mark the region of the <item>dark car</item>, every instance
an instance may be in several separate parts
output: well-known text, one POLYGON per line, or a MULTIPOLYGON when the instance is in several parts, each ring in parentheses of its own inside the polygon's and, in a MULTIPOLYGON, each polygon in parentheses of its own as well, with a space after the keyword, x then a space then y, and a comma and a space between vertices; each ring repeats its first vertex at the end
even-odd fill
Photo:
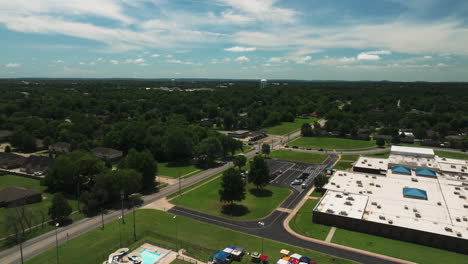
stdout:
POLYGON ((298 146, 292 146, 292 148, 297 149, 298 149, 298 146))
POLYGON ((325 149, 321 148, 317 151, 325 151, 323 150, 325 149))

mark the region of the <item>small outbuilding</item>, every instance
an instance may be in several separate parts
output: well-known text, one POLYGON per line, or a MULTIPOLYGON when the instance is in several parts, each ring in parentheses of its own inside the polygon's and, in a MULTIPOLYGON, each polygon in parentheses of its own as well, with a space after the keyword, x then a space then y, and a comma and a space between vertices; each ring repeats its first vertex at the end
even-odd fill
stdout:
POLYGON ((50 144, 48 148, 49 152, 53 153, 62 154, 70 152, 71 148, 71 144, 64 142, 56 142, 58 143, 50 144))
POLYGON ((122 151, 110 148, 100 147, 96 147, 98 148, 91 149, 90 152, 96 156, 102 159, 110 161, 115 160, 122 158, 123 154, 123 152, 122 151))
POLYGON ((14 186, 1 190, 0 191, 0 207, 6 207, 10 208, 32 203, 39 202, 42 200, 42 193, 35 190, 31 190, 20 187, 14 186))
POLYGON ((12 153, 0 152, 0 168, 9 170, 18 168, 21 166, 22 166, 26 159, 25 157, 12 153))

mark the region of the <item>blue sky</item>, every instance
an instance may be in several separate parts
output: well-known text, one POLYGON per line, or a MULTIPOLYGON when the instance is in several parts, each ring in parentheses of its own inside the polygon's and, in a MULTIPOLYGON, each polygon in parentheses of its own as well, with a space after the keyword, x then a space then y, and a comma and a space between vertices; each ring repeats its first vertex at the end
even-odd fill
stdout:
POLYGON ((6 0, 0 0, 0 78, 20 77, 159 78, 247 78, 327 80, 461 81, 468 81, 468 1, 464 0, 236 0, 6 0))

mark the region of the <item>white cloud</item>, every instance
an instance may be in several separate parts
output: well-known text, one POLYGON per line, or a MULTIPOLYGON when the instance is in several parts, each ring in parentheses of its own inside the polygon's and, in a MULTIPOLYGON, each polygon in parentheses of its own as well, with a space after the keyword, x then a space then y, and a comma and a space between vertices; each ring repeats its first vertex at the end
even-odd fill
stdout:
POLYGON ((167 55, 164 57, 168 58, 172 58, 174 56, 170 55, 167 55))
POLYGON ((279 63, 283 62, 283 58, 279 57, 271 57, 268 61, 268 62, 273 63, 279 63))
POLYGON ((64 61, 59 59, 59 60, 52 61, 55 63, 64 63, 64 61))
POLYGON ((430 56, 425 56, 422 58, 427 59, 432 59, 434 57, 430 56))
POLYGON ((109 62, 115 65, 119 64, 119 61, 117 60, 110 60, 109 62))
POLYGON ((166 61, 169 63, 177 64, 188 65, 195 65, 200 66, 203 65, 199 63, 187 62, 189 61, 184 61, 177 59, 171 59, 166 61))
POLYGON ((247 57, 245 56, 241 56, 237 58, 234 60, 237 62, 248 62, 251 60, 247 57))
POLYGON ((156 57, 160 57, 160 54, 152 54, 151 57, 156 58, 156 57))
POLYGON ((136 64, 140 65, 145 64, 145 60, 142 58, 137 58, 135 59, 128 59, 124 62, 127 63, 136 64))
POLYGON ((10 68, 17 68, 21 66, 21 64, 17 63, 9 63, 5 65, 5 67, 10 68))
POLYGON ((304 57, 300 57, 295 59, 295 62, 298 64, 304 64, 312 59, 312 57, 310 56, 306 56, 304 57))
POLYGON ((435 66, 440 68, 445 67, 446 67, 450 66, 444 63, 439 63, 435 66))
POLYGON ((79 62, 80 65, 85 65, 87 63, 83 62, 79 62))
POLYGON ((364 53, 360 53, 357 57, 358 60, 380 60, 380 56, 372 54, 364 53))
POLYGON ((226 48, 223 50, 227 51, 232 52, 249 52, 254 51, 257 49, 254 47, 247 47, 235 46, 230 48, 226 48))
POLYGON ((233 9, 242 13, 242 15, 250 17, 255 20, 266 21, 277 24, 284 23, 288 24, 293 23, 297 21, 298 12, 292 9, 276 7, 275 4, 279 1, 277 0, 216 0, 218 2, 223 5, 226 5, 233 8, 233 9))

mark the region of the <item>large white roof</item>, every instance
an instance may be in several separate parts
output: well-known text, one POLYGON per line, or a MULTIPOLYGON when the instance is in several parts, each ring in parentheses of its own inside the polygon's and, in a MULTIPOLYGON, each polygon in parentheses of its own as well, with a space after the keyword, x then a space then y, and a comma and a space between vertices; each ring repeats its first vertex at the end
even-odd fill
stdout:
POLYGON ((391 153, 394 154, 400 154, 413 155, 411 154, 420 155, 430 155, 434 156, 435 155, 433 150, 429 148, 417 148, 413 147, 397 146, 392 146, 391 149, 391 153))

